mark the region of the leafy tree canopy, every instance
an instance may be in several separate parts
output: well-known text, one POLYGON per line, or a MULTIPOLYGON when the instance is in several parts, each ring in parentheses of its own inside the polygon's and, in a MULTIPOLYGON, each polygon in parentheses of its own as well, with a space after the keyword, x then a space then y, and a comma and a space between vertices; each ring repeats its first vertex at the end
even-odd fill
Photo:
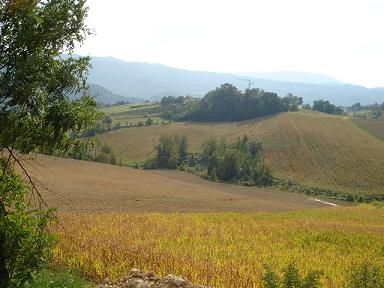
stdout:
POLYGON ((63 53, 72 53, 76 43, 81 43, 90 32, 83 22, 87 13, 84 1, 74 0, 55 0, 47 1, 25 0, 16 1, 0 1, 0 8, 0 149, 15 149, 20 153, 26 153, 39 149, 50 150, 57 149, 61 150, 69 148, 70 140, 67 132, 71 131, 78 132, 93 123, 96 113, 95 103, 87 94, 75 101, 70 101, 66 95, 86 89, 86 78, 90 59, 86 57, 62 57, 63 53))
POLYGON ((333 114, 341 114, 343 113, 343 109, 332 104, 328 101, 322 100, 315 100, 313 104, 313 110, 326 113, 333 114))
MULTIPOLYGON (((90 33, 84 22, 87 12, 84 0, 0 0, 0 229, 0 287, 23 287, 24 283, 44 261, 50 241, 44 229, 51 217, 49 212, 28 207, 28 189, 13 168, 16 163, 26 172, 20 159, 21 155, 39 151, 66 151, 80 147, 78 137, 82 130, 92 125, 98 116, 95 103, 87 93, 86 78, 90 59, 86 57, 75 58, 71 56, 75 45, 81 44, 90 33), (83 90, 83 95, 80 99, 72 101, 66 96, 83 90)), ((31 180, 31 187, 35 187, 31 180)))
POLYGON ((297 111, 302 102, 302 98, 289 94, 285 97, 281 98, 275 93, 268 92, 258 89, 248 89, 244 92, 239 91, 236 87, 228 83, 226 83, 207 93, 201 100, 188 97, 164 97, 160 103, 163 109, 164 116, 171 119, 182 120, 209 121, 233 121, 250 119, 278 113, 285 111, 297 111))

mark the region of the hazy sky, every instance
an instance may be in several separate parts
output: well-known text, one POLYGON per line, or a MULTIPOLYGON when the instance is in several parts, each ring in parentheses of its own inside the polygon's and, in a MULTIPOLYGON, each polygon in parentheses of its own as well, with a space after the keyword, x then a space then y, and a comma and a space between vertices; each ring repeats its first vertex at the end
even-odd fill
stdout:
POLYGON ((274 71, 288 70, 320 73, 329 75, 343 81, 359 84, 369 87, 384 86, 384 0, 236 0, 230 1, 200 0, 88 0, 89 10, 88 25, 95 30, 96 35, 89 37, 85 44, 76 52, 84 55, 101 56, 112 56, 128 61, 159 63, 184 69, 223 72, 274 71))

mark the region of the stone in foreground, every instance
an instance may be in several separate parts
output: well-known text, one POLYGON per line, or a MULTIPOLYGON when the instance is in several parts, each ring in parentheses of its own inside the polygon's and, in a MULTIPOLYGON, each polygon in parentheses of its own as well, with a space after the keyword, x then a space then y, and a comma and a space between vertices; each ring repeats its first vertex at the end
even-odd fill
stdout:
POLYGON ((195 285, 191 283, 188 280, 178 276, 170 274, 162 278, 158 277, 153 271, 145 273, 138 269, 132 269, 127 276, 124 276, 115 282, 113 282, 108 279, 104 280, 104 284, 101 284, 96 287, 101 288, 211 288, 207 286, 195 285))

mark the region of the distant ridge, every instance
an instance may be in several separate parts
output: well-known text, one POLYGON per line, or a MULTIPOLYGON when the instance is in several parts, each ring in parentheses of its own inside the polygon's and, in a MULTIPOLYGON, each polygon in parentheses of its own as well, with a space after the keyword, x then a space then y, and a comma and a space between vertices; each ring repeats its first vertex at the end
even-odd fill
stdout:
MULTIPOLYGON (((133 103, 144 102, 144 99, 135 97, 127 97, 120 95, 116 94, 105 88, 99 85, 95 84, 89 83, 89 93, 94 99, 98 104, 115 104, 119 102, 128 102, 133 103)), ((68 96, 73 99, 80 97, 81 93, 80 93, 73 95, 68 96)))
MULTIPOLYGON (((226 82, 231 83, 243 91, 247 86, 246 82, 238 79, 246 77, 256 83, 252 87, 258 88, 277 93, 281 96, 291 93, 303 97, 305 103, 311 103, 315 100, 320 99, 328 100, 337 105, 346 106, 359 102, 363 104, 379 103, 384 102, 384 87, 370 89, 362 86, 342 83, 336 80, 329 82, 332 78, 322 75, 297 72, 291 72, 291 81, 293 76, 301 79, 308 78, 301 81, 316 81, 325 83, 301 83, 289 81, 280 81, 243 76, 227 73, 221 73, 197 71, 191 71, 169 67, 164 65, 134 62, 127 62, 111 57, 93 57, 89 78, 89 82, 104 87, 116 94, 128 97, 135 97, 153 100, 160 100, 163 96, 174 95, 189 95, 197 97, 201 97, 211 90, 226 82)), ((283 72, 275 72, 273 77, 283 79, 283 72)))
POLYGON ((89 86, 89 91, 90 95, 94 97, 94 98, 97 103, 106 104, 115 104, 122 101, 134 103, 142 102, 145 100, 144 99, 136 97, 126 97, 121 95, 115 94, 109 90, 99 85, 90 83, 89 86))
POLYGON ((300 83, 320 85, 325 85, 346 84, 334 78, 330 77, 326 75, 315 73, 310 73, 294 71, 285 71, 267 72, 263 72, 256 71, 252 72, 247 72, 235 73, 242 76, 246 76, 254 78, 266 79, 271 80, 287 82, 300 83))

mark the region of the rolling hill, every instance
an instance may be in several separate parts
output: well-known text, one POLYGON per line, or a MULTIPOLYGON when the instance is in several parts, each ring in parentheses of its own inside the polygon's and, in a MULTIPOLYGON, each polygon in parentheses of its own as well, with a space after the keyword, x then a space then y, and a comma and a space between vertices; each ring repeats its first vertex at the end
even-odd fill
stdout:
POLYGON ((61 213, 100 213, 123 212, 218 212, 231 211, 244 212, 267 211, 275 212, 309 208, 330 207, 329 205, 316 201, 310 197, 276 190, 217 183, 204 180, 197 176, 185 172, 175 171, 146 171, 94 162, 44 156, 38 156, 35 160, 27 160, 24 165, 31 173, 46 203, 51 207, 55 207, 61 213))
MULTIPOLYGON (((135 97, 127 97, 120 95, 116 94, 105 88, 99 85, 95 84, 89 84, 89 94, 94 98, 97 103, 102 104, 115 104, 119 102, 128 102, 133 103, 144 102, 144 99, 135 97)), ((73 99, 80 97, 81 93, 76 93, 78 94, 72 95, 69 97, 73 99)))
MULTIPOLYGON (((243 90, 247 87, 247 83, 238 79, 245 77, 233 74, 196 71, 191 71, 169 67, 164 65, 133 62, 126 62, 110 57, 92 57, 92 68, 89 75, 89 82, 106 88, 114 93, 128 97, 136 97, 154 100, 158 100, 165 96, 172 95, 176 96, 183 95, 188 95, 201 97, 211 90, 226 82, 233 84, 243 90)), ((303 97, 305 103, 311 103, 315 100, 321 99, 328 100, 337 105, 342 105, 347 106, 359 102, 362 104, 369 104, 384 101, 384 88, 369 89, 361 86, 336 82, 328 83, 310 74, 306 74, 299 76, 276 75, 272 77, 264 74, 254 76, 270 78, 268 79, 249 77, 255 83, 253 87, 261 88, 267 91, 275 92, 282 96, 291 93, 303 97), (303 81, 308 83, 289 82, 296 79, 303 81), (271 79, 278 79, 281 81, 271 80, 271 79)))
POLYGON ((90 91, 90 95, 94 97, 94 98, 97 103, 108 104, 115 104, 122 101, 133 103, 143 102, 144 101, 142 98, 134 97, 128 97, 120 95, 118 95, 110 91, 99 85, 95 84, 90 84, 89 87, 90 91))
POLYGON ((119 129, 100 135, 102 141, 112 147, 117 156, 131 163, 143 161, 149 157, 153 157, 155 152, 154 148, 158 141, 160 136, 164 134, 173 134, 186 135, 190 152, 199 151, 204 140, 213 137, 224 137, 229 143, 246 134, 251 137, 261 137, 264 142, 264 156, 272 167, 275 175, 312 187, 373 195, 383 194, 384 190, 383 172, 384 168, 384 143, 358 127, 347 118, 320 113, 308 112, 292 112, 262 119, 238 122, 220 123, 191 123, 183 122, 146 127, 128 128, 119 129))

